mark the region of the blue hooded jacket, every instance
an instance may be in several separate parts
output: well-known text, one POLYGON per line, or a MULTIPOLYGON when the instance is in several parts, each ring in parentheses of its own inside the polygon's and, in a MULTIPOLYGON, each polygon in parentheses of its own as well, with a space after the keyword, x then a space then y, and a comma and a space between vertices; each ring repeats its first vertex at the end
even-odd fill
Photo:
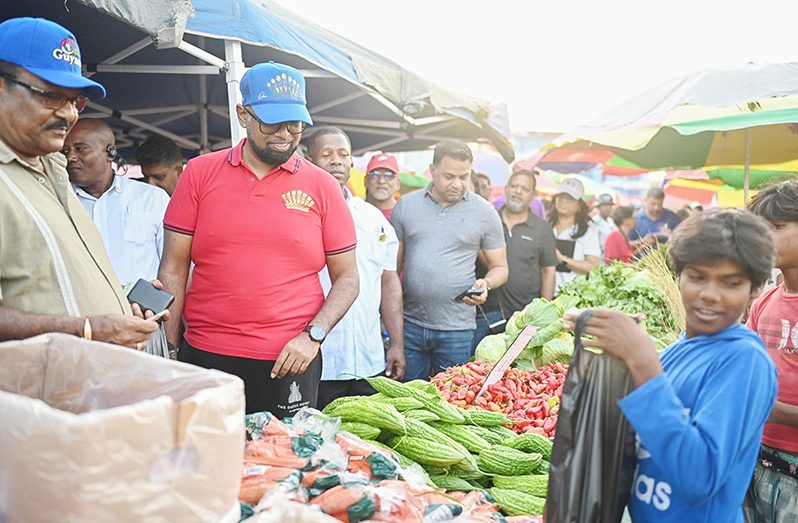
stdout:
POLYGON ((744 325, 736 324, 714 334, 686 338, 684 334, 660 355, 665 373, 643 384, 618 403, 638 436, 637 468, 629 504, 630 513, 634 522, 743 522, 742 503, 752 476, 765 422, 776 399, 777 384, 775 367, 759 337, 744 325))

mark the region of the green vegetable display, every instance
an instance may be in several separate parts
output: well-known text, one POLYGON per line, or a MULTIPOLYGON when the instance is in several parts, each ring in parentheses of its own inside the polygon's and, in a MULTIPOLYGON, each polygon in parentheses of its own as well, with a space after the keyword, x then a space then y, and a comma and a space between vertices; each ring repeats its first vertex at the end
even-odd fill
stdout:
POLYGON ((493 365, 498 362, 525 326, 532 325, 539 329, 514 362, 515 367, 525 370, 532 370, 556 362, 569 363, 572 355, 574 342, 572 334, 562 329, 562 317, 566 311, 576 308, 609 308, 632 314, 644 314, 643 325, 653 338, 658 349, 662 349, 677 338, 681 328, 665 294, 646 268, 616 263, 594 269, 588 277, 579 276, 560 289, 558 297, 552 302, 538 297, 520 311, 515 312, 509 319, 504 333, 487 336, 477 345, 475 359, 493 365))
POLYGON ((639 267, 618 263, 605 266, 601 266, 593 270, 588 278, 581 276, 576 278, 560 289, 559 297, 572 297, 577 308, 597 307, 614 309, 633 314, 644 314, 643 324, 650 335, 654 338, 658 348, 663 348, 676 339, 680 329, 665 295, 650 275, 649 271, 639 267))

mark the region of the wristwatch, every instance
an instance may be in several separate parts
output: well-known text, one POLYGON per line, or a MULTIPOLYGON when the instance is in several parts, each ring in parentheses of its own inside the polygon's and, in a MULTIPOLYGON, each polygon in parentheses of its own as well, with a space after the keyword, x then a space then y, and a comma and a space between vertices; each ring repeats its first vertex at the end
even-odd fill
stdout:
POLYGON ((321 344, 326 339, 327 333, 325 329, 322 326, 307 324, 303 332, 307 332, 312 340, 321 344))

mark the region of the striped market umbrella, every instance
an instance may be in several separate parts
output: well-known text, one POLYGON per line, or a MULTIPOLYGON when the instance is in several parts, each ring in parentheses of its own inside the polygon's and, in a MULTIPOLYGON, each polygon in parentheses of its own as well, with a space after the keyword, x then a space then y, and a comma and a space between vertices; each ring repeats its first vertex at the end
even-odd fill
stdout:
POLYGON ((744 68, 708 70, 673 80, 641 94, 595 120, 560 138, 552 145, 588 148, 598 146, 608 148, 619 156, 641 167, 652 169, 680 168, 685 169, 722 168, 741 169, 741 182, 746 198, 753 171, 770 171, 766 166, 798 161, 798 62, 760 65, 750 64, 744 68))
POLYGON ((578 173, 591 170, 597 166, 601 168, 602 174, 606 176, 634 176, 646 173, 650 170, 643 168, 619 156, 610 149, 599 147, 588 148, 572 147, 565 146, 547 150, 529 159, 518 161, 515 165, 515 170, 522 169, 535 169, 549 170, 564 173, 578 173))

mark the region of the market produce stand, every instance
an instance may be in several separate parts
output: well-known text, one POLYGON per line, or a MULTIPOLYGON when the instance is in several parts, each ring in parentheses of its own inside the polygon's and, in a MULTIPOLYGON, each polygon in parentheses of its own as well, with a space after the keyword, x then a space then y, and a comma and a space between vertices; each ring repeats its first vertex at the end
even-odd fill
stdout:
POLYGON ((489 336, 478 345, 475 361, 446 369, 429 379, 400 383, 384 377, 368 378, 377 395, 337 398, 321 412, 308 408, 281 422, 265 412, 244 418, 243 385, 233 376, 66 335, 51 335, 0 344, 1 366, 8 374, 0 393, 0 405, 18 421, 0 428, 2 447, 23 450, 7 462, 20 481, 12 487, 30 491, 30 485, 58 485, 40 490, 47 498, 18 494, 1 508, 13 519, 20 514, 73 514, 82 521, 102 521, 100 514, 122 514, 118 521, 135 521, 168 514, 196 514, 196 521, 264 523, 274 521, 476 521, 541 522, 549 487, 549 470, 562 395, 574 345, 573 335, 562 328, 564 313, 574 307, 612 307, 632 314, 645 313, 644 327, 664 346, 679 329, 678 291, 659 253, 651 253, 644 265, 603 267, 563 288, 557 300, 536 299, 510 317, 504 333, 489 336), (29 459, 49 444, 54 450, 76 448, 58 459, 29 459), (101 493, 122 482, 128 494, 114 498, 101 493), (109 452, 106 448, 131 448, 137 452, 109 452))

